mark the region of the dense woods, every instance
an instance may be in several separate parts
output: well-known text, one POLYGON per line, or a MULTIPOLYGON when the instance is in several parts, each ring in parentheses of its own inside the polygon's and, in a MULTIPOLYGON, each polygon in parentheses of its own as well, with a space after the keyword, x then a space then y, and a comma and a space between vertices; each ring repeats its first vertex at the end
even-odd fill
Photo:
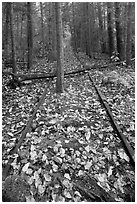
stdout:
POLYGON ((85 201, 94 202, 109 202, 113 201, 126 202, 135 201, 134 159, 135 139, 135 68, 135 2, 2 2, 2 9, 2 112, 2 141, 3 197, 3 201, 17 202, 21 201, 34 202, 56 201, 60 202, 64 201, 79 202, 85 201))
MULTIPOLYGON (((118 52, 120 60, 125 60, 129 57, 130 58, 134 57, 135 52, 134 45, 135 34, 134 3, 123 3, 119 2, 111 3, 93 3, 95 2, 87 3, 69 3, 65 2, 61 4, 62 20, 62 29, 64 40, 65 41, 66 26, 68 26, 71 34, 71 44, 74 50, 80 50, 91 56, 98 52, 108 53, 111 57, 113 52, 118 52)), ((13 52, 13 43, 16 50, 16 60, 22 60, 28 63, 28 69, 31 69, 31 64, 34 63, 36 58, 44 57, 48 60, 54 61, 57 57, 56 46, 56 13, 55 4, 46 2, 44 3, 11 3, 5 2, 3 5, 3 17, 2 21, 3 29, 3 49, 3 58, 7 60, 11 60, 7 53, 13 52)))

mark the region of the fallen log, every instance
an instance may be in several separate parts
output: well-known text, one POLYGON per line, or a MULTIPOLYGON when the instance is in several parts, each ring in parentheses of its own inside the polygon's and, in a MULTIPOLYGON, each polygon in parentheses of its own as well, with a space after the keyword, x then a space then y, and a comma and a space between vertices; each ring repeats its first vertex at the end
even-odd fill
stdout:
MULTIPOLYGON (((10 72, 3 72, 3 75, 10 75, 15 76, 21 79, 18 81, 22 82, 26 80, 42 79, 47 79, 45 78, 50 79, 51 77, 51 79, 56 77, 56 74, 54 73, 48 74, 48 73, 32 74, 31 75, 17 74, 15 75, 14 73, 10 72)), ((82 70, 78 70, 70 72, 64 73, 64 76, 67 77, 70 75, 72 75, 82 73, 87 71, 87 69, 80 69, 82 70)))
MULTIPOLYGON (((52 79, 56 77, 56 74, 52 72, 53 73, 48 74, 50 73, 37 73, 28 75, 24 74, 17 74, 15 75, 14 73, 10 72, 2 72, 3 75, 10 75, 14 77, 18 78, 19 82, 22 82, 28 80, 46 79, 52 79)), ((106 68, 112 65, 119 65, 123 62, 121 62, 106 64, 102 65, 102 66, 94 64, 93 66, 91 63, 91 65, 87 63, 86 65, 79 60, 79 58, 77 58, 81 63, 83 65, 84 69, 81 69, 65 73, 64 72, 64 77, 68 77, 69 75, 73 75, 83 73, 87 73, 85 72, 93 69, 101 69, 106 68)))

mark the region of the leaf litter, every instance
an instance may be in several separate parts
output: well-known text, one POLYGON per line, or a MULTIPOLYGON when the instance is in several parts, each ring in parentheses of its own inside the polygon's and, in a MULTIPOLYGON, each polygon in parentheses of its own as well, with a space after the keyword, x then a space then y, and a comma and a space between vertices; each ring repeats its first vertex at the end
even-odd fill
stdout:
MULTIPOLYGON (((19 150, 19 159, 15 159, 12 165, 11 174, 22 174, 30 186, 31 192, 31 196, 26 198, 27 202, 36 201, 56 201, 60 202, 69 201, 75 202, 88 201, 94 201, 98 200, 102 201, 109 200, 106 193, 102 199, 101 195, 101 190, 108 193, 117 201, 132 201, 134 196, 134 172, 129 163, 129 159, 122 147, 121 142, 112 128, 106 113, 99 101, 96 93, 89 80, 87 75, 82 75, 73 77, 65 78, 65 89, 64 93, 57 95, 54 91, 54 81, 48 82, 41 81, 21 88, 14 91, 10 90, 6 91, 7 97, 4 101, 3 106, 3 166, 5 166, 9 157, 8 152, 15 144, 16 139, 19 139, 20 133, 16 135, 15 132, 18 132, 24 128, 34 109, 34 105, 36 105, 45 88, 46 83, 50 83, 45 100, 37 112, 36 116, 26 137, 19 150), (84 191, 85 180, 90 182, 87 187, 87 192, 84 191), (87 175, 92 175, 96 182, 88 178, 87 175), (93 184, 94 188, 89 189, 93 184), (133 194, 129 196, 126 194, 133 194)), ((118 67, 117 70, 118 74, 124 73, 124 77, 130 78, 131 84, 129 88, 122 84, 101 85, 103 76, 106 72, 91 71, 93 77, 105 96, 112 110, 114 117, 122 129, 123 133, 134 149, 134 133, 135 129, 134 116, 134 75, 129 74, 131 71, 118 67)))

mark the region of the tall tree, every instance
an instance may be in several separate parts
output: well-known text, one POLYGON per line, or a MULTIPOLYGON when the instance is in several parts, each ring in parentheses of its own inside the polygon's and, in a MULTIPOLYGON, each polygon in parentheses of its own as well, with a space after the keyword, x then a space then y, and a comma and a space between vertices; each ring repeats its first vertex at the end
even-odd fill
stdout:
POLYGON ((116 2, 114 3, 115 5, 115 15, 116 31, 117 47, 117 52, 118 50, 120 60, 124 60, 124 51, 123 36, 123 31, 121 23, 121 6, 120 2, 116 2))
POLYGON ((40 3, 41 17, 41 31, 42 45, 42 55, 44 55, 44 43, 45 45, 44 38, 44 29, 43 16, 43 5, 41 1, 40 3))
POLYGON ((132 7, 132 3, 130 2, 128 3, 127 14, 127 36, 126 51, 126 64, 129 65, 130 65, 131 61, 131 41, 132 37, 130 36, 132 36, 131 29, 131 21, 132 7))
POLYGON ((89 3, 88 2, 84 2, 83 5, 83 15, 84 21, 84 25, 83 29, 84 27, 84 32, 85 46, 85 50, 87 55, 90 55, 90 45, 91 47, 90 42, 90 26, 89 22, 90 18, 89 15, 89 3))
POLYGON ((72 3, 72 22, 73 26, 72 24, 73 30, 73 36, 72 34, 73 38, 73 46, 75 51, 77 52, 77 46, 76 33, 75 19, 75 5, 73 1, 72 3))
POLYGON ((108 30, 108 39, 109 53, 110 58, 111 57, 114 50, 114 43, 113 32, 113 28, 112 13, 112 2, 107 2, 107 16, 108 30))
POLYGON ((99 31, 100 45, 102 54, 104 51, 105 53, 106 47, 105 49, 104 35, 103 23, 103 19, 101 7, 101 3, 99 1, 97 4, 98 12, 99 26, 99 31))
POLYGON ((61 3, 59 3, 55 2, 55 6, 56 22, 56 26, 57 42, 57 71, 56 75, 57 73, 56 87, 56 91, 59 93, 63 92, 64 86, 64 76, 63 59, 63 35, 62 26, 61 9, 61 3))
POLYGON ((9 3, 10 13, 10 25, 11 37, 11 41, 12 55, 12 59, 13 73, 16 74, 16 57, 15 42, 15 35, 14 30, 13 15, 13 3, 9 2, 8 5, 9 3))
POLYGON ((6 18, 5 23, 3 34, 4 34, 4 43, 3 41, 4 49, 4 55, 7 59, 8 58, 9 48, 9 42, 8 44, 9 34, 10 20, 10 8, 11 10, 10 5, 7 1, 5 4, 5 14, 6 18))
POLYGON ((27 29, 28 35, 27 33, 28 41, 28 62, 27 67, 29 71, 32 65, 32 61, 33 47, 33 40, 32 25, 32 14, 31 3, 29 2, 27 2, 27 29))

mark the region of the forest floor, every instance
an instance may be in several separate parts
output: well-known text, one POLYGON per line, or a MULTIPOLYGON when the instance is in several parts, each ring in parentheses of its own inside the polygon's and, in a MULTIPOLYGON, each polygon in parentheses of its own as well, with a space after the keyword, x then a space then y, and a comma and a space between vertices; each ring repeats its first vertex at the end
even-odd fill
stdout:
MULTIPOLYGON (((126 154, 120 140, 112 127, 106 112, 100 102, 97 94, 89 79, 88 74, 77 75, 68 77, 64 79, 64 93, 60 94, 56 94, 55 83, 56 79, 52 80, 34 80, 29 84, 13 90, 5 86, 8 77, 3 77, 2 110, 2 130, 3 138, 2 142, 3 152, 3 168, 10 157, 9 152, 21 135, 21 130, 23 131, 31 116, 45 88, 47 89, 47 93, 43 102, 39 108, 33 121, 29 131, 19 150, 19 154, 11 155, 15 158, 11 166, 10 173, 12 175, 18 174, 25 178, 30 187, 30 195, 25 197, 27 201, 59 201, 70 201, 74 202, 83 201, 110 201, 106 194, 102 195, 99 186, 116 201, 134 201, 135 175, 134 170, 129 162, 129 158, 126 154)), ((91 69, 89 72, 93 78, 97 86, 104 95, 110 107, 116 121, 119 125, 124 135, 132 147, 135 148, 135 68, 133 63, 131 68, 120 65, 111 65, 103 69, 91 69), (128 85, 124 83, 113 83, 113 84, 102 82, 105 77, 114 70, 120 76, 124 78, 128 85)), ((80 69, 81 65, 70 51, 65 60, 65 72, 80 69)), ((33 67, 32 72, 38 71, 39 72, 52 70, 56 67, 56 63, 49 63, 45 60, 41 60, 33 67)), ((80 59, 91 65, 96 64, 101 66, 108 63, 108 59, 102 55, 97 59, 91 60, 82 53, 80 53, 80 59)))

